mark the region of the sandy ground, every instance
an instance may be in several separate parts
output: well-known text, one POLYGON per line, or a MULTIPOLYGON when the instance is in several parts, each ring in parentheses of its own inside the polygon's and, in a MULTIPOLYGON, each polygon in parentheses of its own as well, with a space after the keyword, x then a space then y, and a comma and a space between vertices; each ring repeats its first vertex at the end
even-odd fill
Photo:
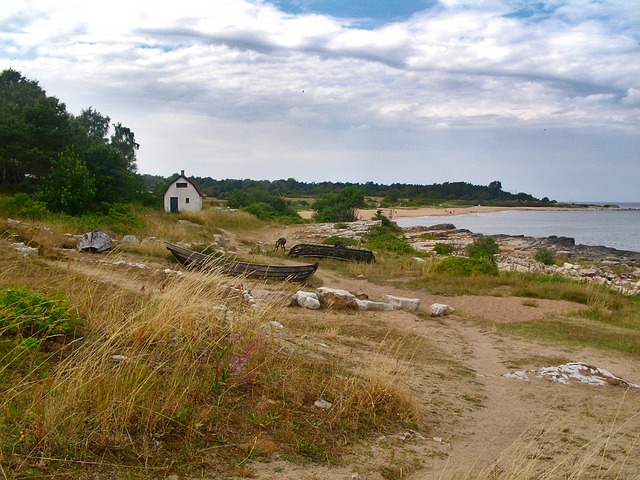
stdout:
MULTIPOLYGON (((474 206, 470 207, 457 207, 453 208, 431 207, 381 209, 383 214, 391 219, 406 218, 413 218, 427 216, 441 216, 462 215, 474 213, 488 213, 509 210, 557 210, 561 209, 566 210, 566 208, 547 207, 504 207, 482 206, 474 206)), ((377 209, 362 209, 357 211, 358 218, 364 220, 368 220, 377 214, 377 209)), ((303 218, 311 218, 314 212, 312 211, 301 211, 300 214, 303 218)))

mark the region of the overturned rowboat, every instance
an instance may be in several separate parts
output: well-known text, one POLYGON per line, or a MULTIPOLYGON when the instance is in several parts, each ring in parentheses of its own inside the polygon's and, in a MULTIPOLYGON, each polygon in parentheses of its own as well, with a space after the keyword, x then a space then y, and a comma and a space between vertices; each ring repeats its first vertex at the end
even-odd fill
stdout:
POLYGON ((292 257, 301 257, 324 258, 350 261, 365 262, 369 263, 375 260, 374 252, 363 249, 357 249, 340 246, 334 246, 318 244, 298 244, 290 249, 288 255, 292 257))
POLYGON ((281 280, 285 281, 302 282, 308 279, 314 274, 318 267, 318 263, 301 265, 268 265, 245 262, 218 256, 208 255, 198 252, 167 242, 165 242, 166 248, 173 254, 176 259, 182 266, 205 270, 209 269, 214 270, 219 270, 220 272, 231 276, 281 280))

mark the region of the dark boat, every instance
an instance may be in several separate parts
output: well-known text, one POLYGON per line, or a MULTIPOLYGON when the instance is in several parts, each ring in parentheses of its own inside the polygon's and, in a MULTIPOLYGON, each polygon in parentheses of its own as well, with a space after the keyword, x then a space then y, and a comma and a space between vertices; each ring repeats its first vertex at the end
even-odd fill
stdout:
POLYGON ((288 265, 268 265, 245 262, 203 254, 165 241, 166 247, 174 256, 182 266, 200 269, 207 269, 218 270, 223 273, 232 276, 242 276, 265 279, 272 279, 301 282, 306 280, 314 274, 318 267, 318 263, 294 266, 288 265))
POLYGON ((325 258, 349 261, 354 260, 358 262, 365 262, 369 263, 375 260, 374 253, 368 250, 348 248, 340 245, 336 246, 317 244, 298 244, 290 249, 288 255, 292 257, 302 257, 325 258))

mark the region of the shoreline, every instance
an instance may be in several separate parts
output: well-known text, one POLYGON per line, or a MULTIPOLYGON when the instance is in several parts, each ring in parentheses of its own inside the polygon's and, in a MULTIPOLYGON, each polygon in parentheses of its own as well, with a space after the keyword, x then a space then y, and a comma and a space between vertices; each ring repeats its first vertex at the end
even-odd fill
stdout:
MULTIPOLYGON (((421 207, 413 209, 405 208, 380 209, 384 215, 390 219, 428 217, 468 215, 475 213, 489 213, 513 210, 528 211, 534 211, 553 210, 557 211, 564 210, 573 210, 575 208, 552 207, 512 207, 490 206, 472 206, 468 207, 421 207), (390 209, 392 212, 390 217, 390 209)), ((378 209, 362 209, 357 212, 359 219, 368 220, 375 216, 378 209)), ((575 210, 583 210, 581 208, 575 210)))

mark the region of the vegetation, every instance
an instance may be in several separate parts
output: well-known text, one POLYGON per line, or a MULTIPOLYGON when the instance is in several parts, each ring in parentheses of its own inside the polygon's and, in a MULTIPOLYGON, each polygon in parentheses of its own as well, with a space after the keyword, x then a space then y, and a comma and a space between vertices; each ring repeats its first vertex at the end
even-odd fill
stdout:
POLYGON ((360 188, 356 187, 347 187, 336 193, 328 193, 319 198, 312 207, 315 212, 313 219, 318 222, 351 222, 357 220, 356 209, 365 207, 364 191, 360 188))
POLYGON ((439 242, 434 245, 433 249, 437 254, 441 255, 445 255, 447 256, 452 254, 454 250, 454 246, 450 244, 439 242))
POLYGON ((547 247, 540 247, 536 252, 534 256, 535 260, 542 263, 546 265, 554 265, 557 259, 556 254, 554 250, 547 247))
POLYGON ((111 119, 90 107, 77 116, 67 112, 65 104, 55 97, 48 96, 36 81, 25 78, 19 72, 9 69, 0 73, 0 191, 35 195, 35 199, 43 202, 50 211, 76 215, 92 211, 106 212, 113 204, 119 203, 152 201, 136 171, 136 152, 139 146, 132 131, 119 123, 115 123, 111 134, 111 119))
POLYGON ((280 196, 270 194, 263 190, 256 188, 236 191, 229 196, 227 202, 228 207, 241 209, 251 214, 255 215, 258 219, 268 221, 275 221, 286 224, 297 223, 302 223, 303 220, 291 203, 280 196))
MULTIPOLYGON (((321 182, 307 183, 298 181, 292 178, 272 181, 244 179, 215 179, 208 177, 194 177, 194 179, 207 195, 225 199, 235 191, 257 188, 274 195, 292 198, 317 198, 329 194, 337 194, 343 190, 356 188, 362 190, 365 196, 381 199, 380 206, 384 208, 401 205, 406 206, 432 205, 446 202, 450 203, 461 202, 467 205, 499 205, 512 204, 537 206, 549 206, 558 203, 545 197, 540 200, 527 193, 512 194, 503 190, 501 181, 494 181, 485 186, 472 184, 465 182, 447 182, 440 184, 422 185, 397 183, 389 185, 375 183, 321 182)), ((150 188, 164 179, 151 176, 144 176, 150 188)))

